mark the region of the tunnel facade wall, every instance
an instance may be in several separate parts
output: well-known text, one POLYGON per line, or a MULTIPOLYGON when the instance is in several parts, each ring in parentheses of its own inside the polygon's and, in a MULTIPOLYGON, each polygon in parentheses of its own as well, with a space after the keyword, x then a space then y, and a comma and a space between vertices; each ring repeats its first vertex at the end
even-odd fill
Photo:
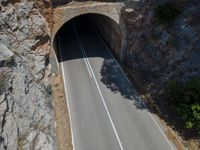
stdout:
POLYGON ((54 10, 53 19, 54 25, 53 23, 52 35, 52 39, 54 38, 57 32, 65 23, 74 18, 81 15, 86 14, 100 14, 108 17, 113 20, 118 24, 120 25, 120 17, 121 9, 123 6, 123 4, 121 3, 107 3, 91 2, 91 3, 83 5, 79 4, 80 3, 72 5, 68 5, 61 7, 59 7, 54 10))
POLYGON ((125 35, 122 33, 120 38, 119 30, 121 26, 123 26, 120 21, 121 11, 121 10, 124 6, 124 4, 122 3, 114 3, 94 2, 89 2, 91 3, 86 3, 84 4, 80 3, 76 3, 72 5, 67 5, 60 7, 58 7, 54 9, 53 20, 54 24, 53 25, 51 38, 52 36, 52 39, 51 44, 52 42, 53 51, 56 52, 54 48, 55 42, 54 44, 56 34, 63 25, 72 19, 78 16, 80 16, 84 14, 95 14, 104 16, 106 17, 101 17, 93 18, 95 24, 98 24, 98 28, 101 33, 103 33, 105 39, 106 39, 107 43, 110 43, 110 46, 114 51, 117 56, 120 56, 123 48, 125 44, 121 44, 120 40, 126 38, 122 37, 125 35), (117 29, 117 26, 119 26, 119 29, 117 29))
POLYGON ((120 28, 118 24, 117 24, 112 20, 104 16, 100 15, 90 15, 89 17, 91 22, 92 22, 99 32, 105 41, 108 46, 112 49, 115 55, 115 56, 119 57, 120 55, 121 46, 122 36, 120 28))

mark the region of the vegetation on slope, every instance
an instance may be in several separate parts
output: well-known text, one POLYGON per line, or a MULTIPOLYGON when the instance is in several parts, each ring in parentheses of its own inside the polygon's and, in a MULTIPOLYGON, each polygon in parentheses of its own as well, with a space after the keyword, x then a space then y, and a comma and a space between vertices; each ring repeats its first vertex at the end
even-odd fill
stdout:
POLYGON ((168 86, 168 93, 170 102, 177 112, 185 122, 185 124, 186 128, 191 129, 193 129, 197 131, 199 136, 200 136, 200 79, 194 79, 190 80, 185 83, 180 83, 176 81, 170 81, 169 85, 168 86))

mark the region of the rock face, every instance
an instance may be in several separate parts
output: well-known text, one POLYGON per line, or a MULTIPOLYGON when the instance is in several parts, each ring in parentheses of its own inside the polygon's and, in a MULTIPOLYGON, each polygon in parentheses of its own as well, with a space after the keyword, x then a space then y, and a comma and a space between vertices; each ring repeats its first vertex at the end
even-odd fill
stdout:
POLYGON ((7 47, 0 43, 0 66, 6 65, 6 63, 8 63, 12 60, 14 53, 7 48, 7 47))
POLYGON ((128 50, 126 54, 125 61, 126 65, 133 71, 135 76, 146 88, 146 89, 152 93, 162 93, 161 89, 165 86, 167 81, 173 79, 177 79, 181 81, 185 81, 192 78, 200 77, 200 24, 198 23, 200 11, 200 2, 197 0, 192 1, 186 0, 181 1, 178 5, 183 5, 181 12, 178 18, 169 25, 159 25, 155 19, 154 9, 160 1, 156 0, 154 1, 129 2, 127 5, 127 9, 132 8, 131 12, 124 11, 123 18, 126 23, 129 35, 128 44, 128 50))
MULTIPOLYGON (((50 41, 48 24, 38 7, 38 1, 21 0, 0 0, 0 123, 0 150, 15 150, 19 149, 32 150, 48 150, 55 149, 55 142, 54 127, 55 123, 53 114, 51 93, 50 74, 50 67, 48 60, 48 56, 50 48, 50 41)), ((44 1, 45 5, 49 1, 44 1)), ((43 3, 41 0, 40 5, 43 3)))

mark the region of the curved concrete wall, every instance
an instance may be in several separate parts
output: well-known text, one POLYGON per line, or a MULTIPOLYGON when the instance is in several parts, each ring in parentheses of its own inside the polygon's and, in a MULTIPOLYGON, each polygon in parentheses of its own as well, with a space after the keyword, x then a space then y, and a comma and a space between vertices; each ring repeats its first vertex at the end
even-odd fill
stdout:
MULTIPOLYGON (((121 29, 123 26, 124 26, 123 23, 120 18, 121 14, 121 10, 124 5, 122 4, 124 3, 113 3, 95 2, 79 2, 81 3, 76 2, 76 3, 69 4, 64 6, 55 8, 54 11, 54 24, 52 30, 52 47, 53 45, 54 39, 56 35, 56 34, 63 25, 67 22, 75 17, 85 14, 98 14, 106 16, 117 23, 121 29)), ((122 41, 120 51, 119 49, 120 56, 119 56, 121 59, 121 52, 124 52, 124 50, 123 50, 126 46, 123 39, 126 39, 126 35, 123 31, 123 29, 120 30, 122 31, 121 36, 122 41)), ((113 47, 112 44, 111 47, 113 47)))
POLYGON ((123 6, 123 4, 121 3, 105 3, 95 2, 92 2, 84 4, 80 3, 76 3, 72 5, 68 5, 61 7, 55 8, 54 13, 54 23, 52 31, 52 37, 53 39, 57 32, 62 26, 64 24, 73 18, 79 16, 83 14, 94 13, 104 15, 110 18, 116 22, 118 24, 120 24, 120 21, 121 9, 123 6))

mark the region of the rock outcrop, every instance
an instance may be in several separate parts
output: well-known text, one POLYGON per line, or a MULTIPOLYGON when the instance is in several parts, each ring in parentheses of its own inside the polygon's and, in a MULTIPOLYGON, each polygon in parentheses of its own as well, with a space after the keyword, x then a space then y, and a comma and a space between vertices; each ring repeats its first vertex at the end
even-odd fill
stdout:
POLYGON ((129 2, 127 5, 127 9, 132 8, 131 14, 124 11, 123 18, 127 26, 128 34, 128 50, 126 53, 125 62, 128 67, 133 71, 135 76, 141 83, 146 89, 152 93, 162 93, 162 90, 168 80, 177 79, 184 82, 192 78, 200 78, 200 50, 200 26, 198 22, 199 18, 200 11, 200 2, 197 0, 192 1, 184 0, 176 5, 182 6, 180 16, 179 14, 178 18, 169 25, 161 25, 156 21, 155 16, 155 9, 158 4, 165 1, 154 0, 156 1, 151 1, 129 2))
MULTIPOLYGON (((50 49, 50 33, 48 24, 41 12, 40 8, 38 8, 38 3, 42 4, 44 1, 14 0, 0 0, 0 149, 11 150, 21 149, 40 150, 38 149, 47 150, 55 149, 55 140, 54 129, 55 123, 53 114, 50 79, 51 67, 49 63, 48 56, 50 49)), ((44 5, 50 1, 45 1, 44 5)))

